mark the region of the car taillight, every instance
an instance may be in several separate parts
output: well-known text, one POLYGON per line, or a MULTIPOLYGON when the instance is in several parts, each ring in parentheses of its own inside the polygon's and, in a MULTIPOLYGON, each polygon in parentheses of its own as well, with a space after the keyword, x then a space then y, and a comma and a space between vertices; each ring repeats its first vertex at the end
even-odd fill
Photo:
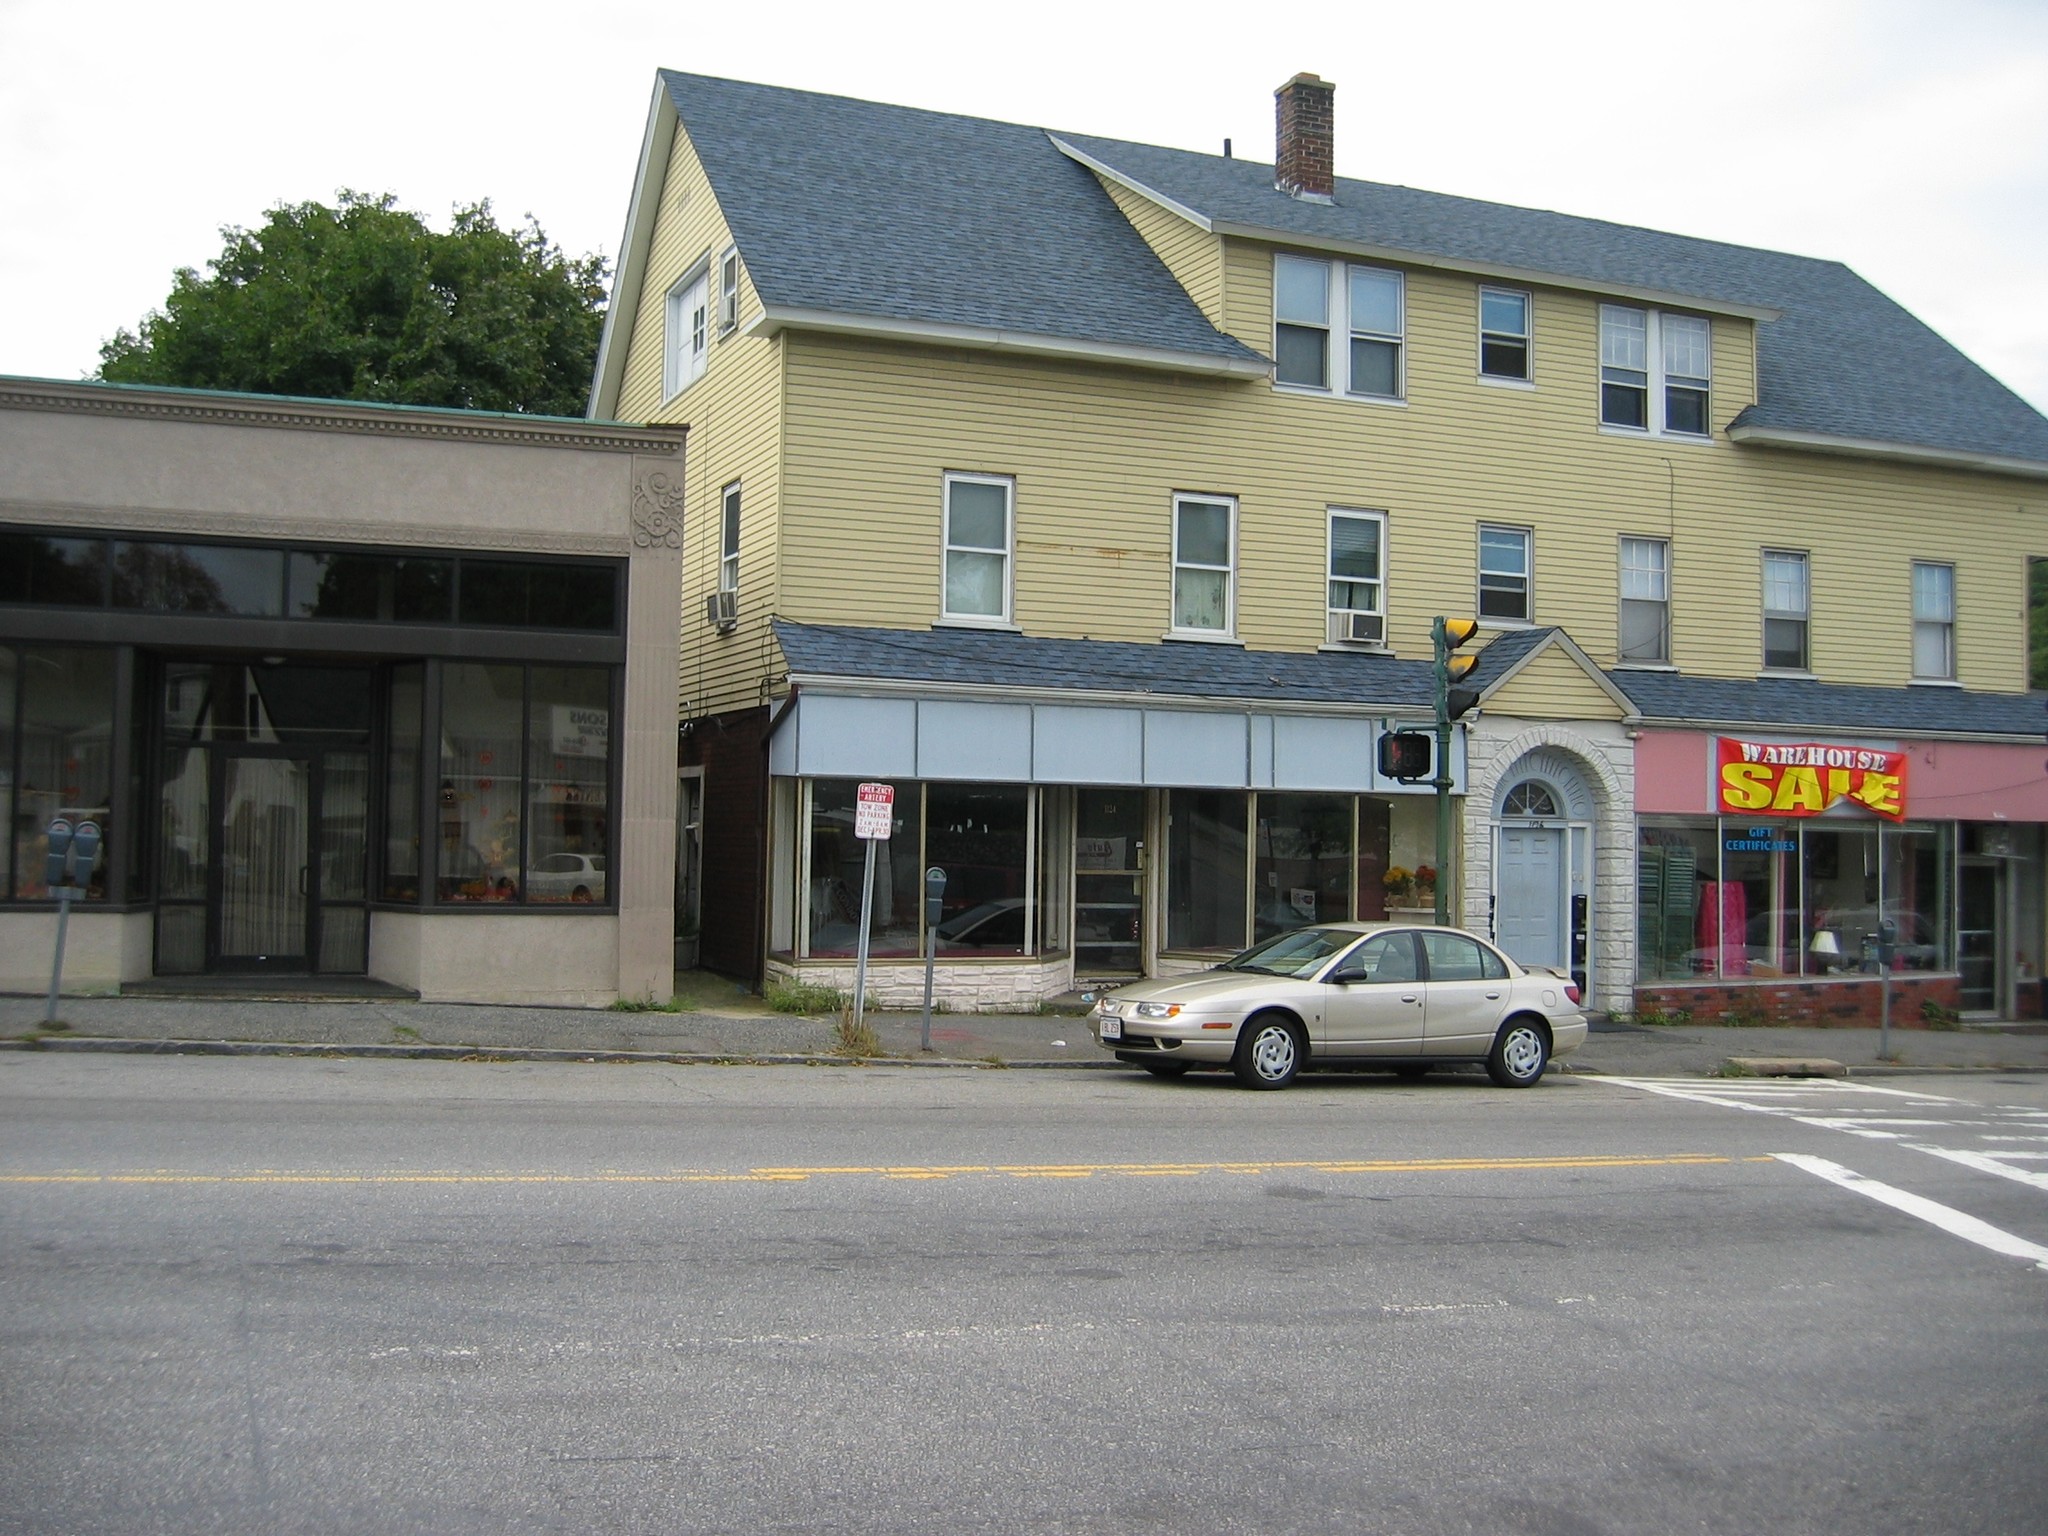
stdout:
POLYGON ((1566 981, 1564 991, 1568 1001, 1574 1005, 1579 1004, 1581 995, 1580 989, 1576 982, 1566 981))

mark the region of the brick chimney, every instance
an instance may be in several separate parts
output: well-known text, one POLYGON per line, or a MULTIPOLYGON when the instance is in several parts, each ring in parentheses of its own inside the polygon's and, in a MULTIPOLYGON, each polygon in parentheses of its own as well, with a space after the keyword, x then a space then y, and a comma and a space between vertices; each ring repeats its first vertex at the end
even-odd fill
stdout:
POLYGON ((1299 73, 1276 91, 1276 188, 1290 195, 1308 200, 1331 202, 1334 197, 1334 168, 1333 85, 1312 73, 1299 73))

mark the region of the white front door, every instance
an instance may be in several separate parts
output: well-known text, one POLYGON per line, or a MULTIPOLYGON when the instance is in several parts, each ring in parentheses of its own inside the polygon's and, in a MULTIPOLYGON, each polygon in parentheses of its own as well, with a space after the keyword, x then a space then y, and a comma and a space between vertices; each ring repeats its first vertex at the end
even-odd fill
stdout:
POLYGON ((1566 834, 1563 828, 1502 826, 1499 833, 1499 859, 1496 928, 1500 947, 1521 965, 1568 966, 1569 938, 1564 860, 1566 834))

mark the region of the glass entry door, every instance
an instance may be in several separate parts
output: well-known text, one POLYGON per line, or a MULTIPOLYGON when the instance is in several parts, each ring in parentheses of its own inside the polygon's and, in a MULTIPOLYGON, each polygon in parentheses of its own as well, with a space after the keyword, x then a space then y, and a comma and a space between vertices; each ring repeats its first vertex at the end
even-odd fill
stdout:
POLYGON ((309 891, 314 791, 313 763, 310 757, 227 751, 219 752, 220 782, 215 798, 218 814, 216 838, 218 876, 216 964, 223 969, 302 971, 309 970, 309 891))
POLYGON ((1074 941, 1076 975, 1080 977, 1131 976, 1142 974, 1145 870, 1145 790, 1127 787, 1108 789, 1082 788, 1076 794, 1074 941))
POLYGON ((1966 857, 1959 860, 1957 958, 1961 981, 1960 1008, 1965 1014, 2005 1014, 2009 995, 2001 962, 2008 951, 2003 942, 2006 889, 2004 860, 1966 857))

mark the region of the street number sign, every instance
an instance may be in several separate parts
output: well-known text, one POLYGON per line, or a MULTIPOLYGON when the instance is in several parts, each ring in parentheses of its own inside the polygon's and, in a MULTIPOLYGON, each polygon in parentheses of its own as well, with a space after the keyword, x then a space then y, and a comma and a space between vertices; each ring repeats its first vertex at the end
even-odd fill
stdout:
POLYGON ((857 838, 871 840, 888 840, 892 831, 894 790, 890 784, 865 782, 858 785, 855 824, 857 838))

